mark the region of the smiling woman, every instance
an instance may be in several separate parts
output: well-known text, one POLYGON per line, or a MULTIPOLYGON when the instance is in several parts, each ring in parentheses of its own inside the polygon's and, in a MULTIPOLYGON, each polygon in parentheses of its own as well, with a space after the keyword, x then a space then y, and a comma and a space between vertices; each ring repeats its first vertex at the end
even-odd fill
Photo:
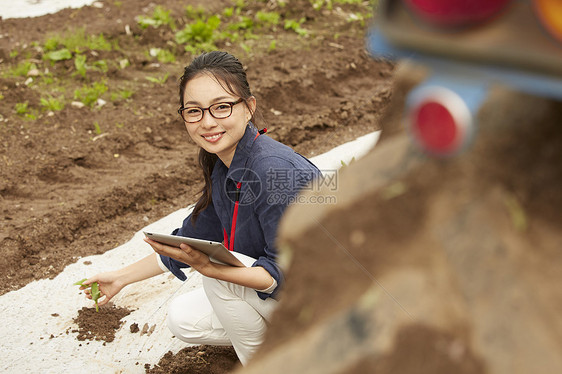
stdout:
POLYGON ((101 292, 106 298, 98 303, 103 306, 126 285, 169 271, 183 281, 187 278, 182 268, 190 267, 203 275, 203 288, 177 296, 170 304, 168 312, 168 327, 176 337, 187 343, 224 346, 232 345, 241 363, 245 365, 263 342, 267 325, 278 303, 278 297, 284 278, 277 261, 276 239, 279 222, 286 208, 302 188, 321 175, 320 171, 308 160, 288 147, 264 135, 265 130, 258 131, 253 122, 257 107, 257 102, 250 89, 243 66, 235 57, 225 52, 214 51, 197 56, 186 69, 180 80, 180 114, 190 137, 199 147, 199 161, 205 180, 205 185, 192 213, 184 221, 182 227, 174 230, 173 235, 221 242, 246 266, 242 267, 229 266, 213 261, 205 254, 184 243, 179 248, 146 239, 156 253, 117 271, 99 274, 83 282, 84 287, 98 281, 101 292), (288 183, 273 183, 278 175, 293 176, 288 183))

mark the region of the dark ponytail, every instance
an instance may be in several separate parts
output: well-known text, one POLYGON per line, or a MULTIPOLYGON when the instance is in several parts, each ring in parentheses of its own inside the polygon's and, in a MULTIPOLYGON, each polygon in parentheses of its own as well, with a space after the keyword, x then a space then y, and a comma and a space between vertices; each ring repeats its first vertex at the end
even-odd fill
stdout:
MULTIPOLYGON (((179 95, 180 93, 180 104, 183 108, 184 102, 184 96, 187 83, 192 79, 202 73, 207 73, 213 76, 223 87, 228 92, 233 95, 238 96, 246 100, 250 98, 252 95, 243 66, 237 58, 225 52, 214 51, 212 52, 204 53, 197 57, 185 68, 184 73, 180 80, 179 95)), ((198 215, 212 203, 212 194, 211 175, 218 156, 201 148, 199 152, 199 164, 203 172, 205 184, 201 191, 201 195, 196 204, 192 213, 192 223, 196 222, 198 215)))

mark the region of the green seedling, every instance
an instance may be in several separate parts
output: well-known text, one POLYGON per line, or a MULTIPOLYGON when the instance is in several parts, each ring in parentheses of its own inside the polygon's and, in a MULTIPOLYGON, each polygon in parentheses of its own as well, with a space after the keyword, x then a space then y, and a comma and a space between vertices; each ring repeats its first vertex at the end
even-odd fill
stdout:
POLYGON ((87 67, 86 62, 86 56, 84 55, 76 55, 74 61, 75 67, 78 74, 85 78, 86 76, 87 67))
POLYGON ((163 85, 167 80, 169 76, 169 73, 166 73, 163 77, 159 78, 155 77, 147 76, 146 79, 153 83, 160 84, 158 85, 163 85))
POLYGON ((185 13, 188 19, 197 19, 203 17, 206 13, 205 8, 200 5, 196 8, 191 5, 189 5, 185 7, 185 13))
POLYGON ((152 17, 140 16, 136 19, 139 25, 142 29, 145 29, 152 25, 153 28, 157 28, 163 25, 167 25, 173 30, 175 29, 175 25, 174 21, 170 16, 170 11, 165 9, 161 6, 156 6, 153 13, 152 17))
POLYGON ((215 30, 218 28, 221 22, 218 16, 215 15, 210 17, 206 20, 200 19, 193 23, 187 24, 183 30, 179 31, 175 34, 175 39, 178 44, 205 44, 212 43, 215 30))
POLYGON ((274 40, 272 40, 269 45, 268 50, 270 52, 275 50, 276 48, 276 41, 274 40))
POLYGON ((284 27, 287 30, 292 30, 301 36, 306 36, 309 32, 305 29, 301 27, 301 24, 307 19, 303 18, 302 17, 299 21, 293 20, 285 20, 284 27))
POLYGON ((228 7, 223 10, 223 16, 227 18, 229 18, 233 16, 234 12, 234 7, 228 7))
POLYGON ((33 63, 29 61, 23 61, 13 68, 11 70, 11 74, 17 76, 23 76, 23 77, 27 76, 27 75, 30 70, 37 69, 37 66, 33 63))
POLYGON ((133 94, 134 92, 130 90, 122 89, 124 90, 121 90, 114 92, 111 93, 111 101, 114 102, 122 100, 126 100, 130 98, 133 94))
POLYGON ((160 63, 172 63, 176 61, 175 55, 171 52, 169 50, 158 48, 151 48, 148 53, 151 57, 156 57, 160 63))
POLYGON ((98 300, 100 296, 99 286, 97 282, 94 282, 90 285, 85 285, 82 283, 88 279, 86 278, 83 279, 74 283, 74 285, 78 285, 87 289, 90 288, 90 293, 93 301, 95 302, 96 312, 99 312, 98 300))
POLYGON ((36 120, 37 118, 36 114, 30 113, 30 110, 28 106, 28 101, 21 103, 16 103, 14 107, 14 109, 17 115, 22 116, 24 119, 29 120, 36 120))
POLYGON ((105 82, 96 82, 90 86, 85 85, 81 88, 74 91, 74 98, 91 107, 95 104, 100 97, 106 92, 108 88, 105 82))
POLYGON ((227 28, 230 30, 251 30, 254 26, 254 22, 252 18, 246 16, 242 16, 239 22, 235 22, 230 24, 227 28))
POLYGON ((98 122, 97 121, 93 123, 94 127, 94 132, 98 135, 100 135, 102 132, 101 128, 98 122))
POLYGON ((261 23, 265 25, 272 25, 274 26, 279 24, 280 18, 280 14, 276 12, 268 12, 258 11, 256 14, 256 19, 261 23))
POLYGON ((72 58, 72 54, 68 49, 64 48, 62 49, 61 49, 49 52, 44 55, 44 59, 49 60, 53 62, 59 61, 68 60, 72 58))
POLYGON ((24 115, 27 113, 28 109, 28 101, 21 103, 16 103, 14 107, 16 114, 20 115, 24 115))
POLYGON ((93 63, 93 66, 95 69, 104 73, 107 73, 108 69, 108 65, 106 61, 104 60, 98 60, 93 63))
POLYGON ((40 102, 41 106, 44 110, 55 111, 60 111, 64 109, 65 105, 64 101, 64 97, 55 98, 55 97, 49 95, 48 97, 44 97, 40 98, 40 102))

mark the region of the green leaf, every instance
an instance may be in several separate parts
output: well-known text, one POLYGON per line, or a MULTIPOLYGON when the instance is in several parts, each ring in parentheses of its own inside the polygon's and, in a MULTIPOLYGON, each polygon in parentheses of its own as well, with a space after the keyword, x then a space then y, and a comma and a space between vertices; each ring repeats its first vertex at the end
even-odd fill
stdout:
POLYGON ((100 296, 99 286, 97 282, 93 282, 91 288, 91 293, 92 299, 95 303, 96 307, 96 312, 99 312, 98 300, 100 296))
POLYGON ((62 49, 50 52, 49 51, 46 55, 45 53, 45 58, 52 61, 58 61, 67 60, 72 58, 72 54, 71 53, 68 49, 64 48, 62 49))
POLYGON ((77 285, 84 286, 83 283, 83 282, 87 280, 89 278, 85 278, 81 280, 74 283, 73 285, 77 285))
POLYGON ((74 62, 76 70, 82 77, 86 77, 86 72, 87 68, 86 63, 86 56, 82 55, 76 55, 74 62))

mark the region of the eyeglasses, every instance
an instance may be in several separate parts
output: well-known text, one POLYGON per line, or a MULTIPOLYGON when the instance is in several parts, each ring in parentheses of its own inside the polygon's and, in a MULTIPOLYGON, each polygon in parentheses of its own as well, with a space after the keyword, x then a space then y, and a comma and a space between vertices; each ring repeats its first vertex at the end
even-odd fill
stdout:
POLYGON ((214 104, 206 108, 196 107, 197 106, 179 108, 178 112, 185 122, 190 123, 195 123, 200 121, 203 117, 205 109, 207 110, 212 117, 217 119, 221 119, 228 118, 232 113, 233 106, 244 101, 242 98, 241 98, 234 102, 223 102, 214 104))

